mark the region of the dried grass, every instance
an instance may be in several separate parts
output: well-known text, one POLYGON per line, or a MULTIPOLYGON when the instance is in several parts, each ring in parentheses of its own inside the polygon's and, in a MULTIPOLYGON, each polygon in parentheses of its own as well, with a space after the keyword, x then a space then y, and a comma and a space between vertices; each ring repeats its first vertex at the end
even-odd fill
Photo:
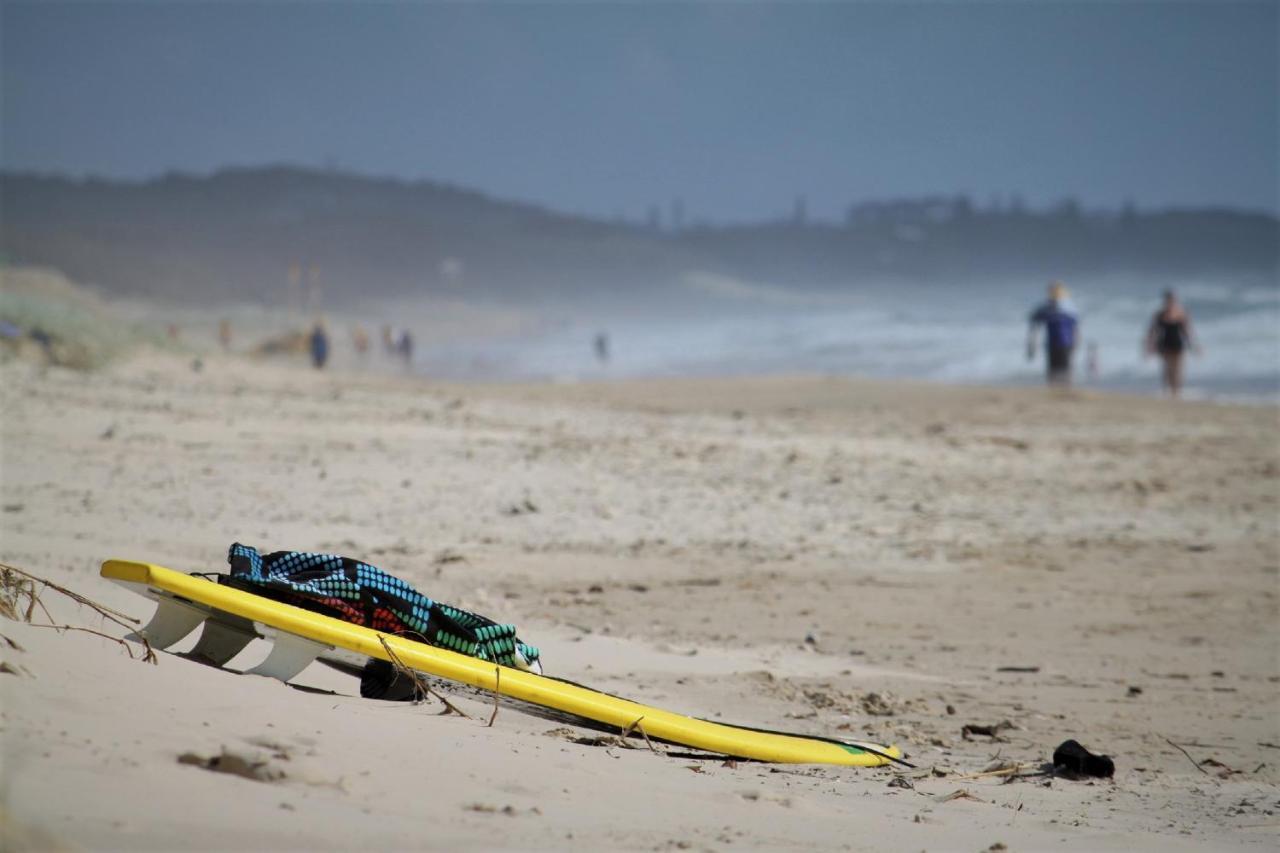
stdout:
MULTIPOLYGON (((131 658, 137 657, 131 645, 124 640, 91 628, 58 623, 41 600, 41 591, 51 590, 70 598, 79 605, 91 608, 101 616, 119 626, 134 631, 141 621, 92 600, 85 596, 12 565, 0 563, 0 614, 12 620, 27 623, 33 627, 50 628, 60 631, 75 631, 87 633, 113 641, 125 648, 131 658), (48 621, 43 623, 33 621, 38 607, 48 621)), ((138 635, 144 650, 140 659, 147 663, 158 664, 158 659, 147 638, 138 635)))

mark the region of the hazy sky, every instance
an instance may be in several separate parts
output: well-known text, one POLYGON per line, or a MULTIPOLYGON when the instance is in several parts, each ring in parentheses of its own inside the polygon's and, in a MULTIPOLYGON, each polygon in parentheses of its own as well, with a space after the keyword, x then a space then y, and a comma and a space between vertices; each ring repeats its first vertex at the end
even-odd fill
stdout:
POLYGON ((1115 205, 1130 197, 1143 206, 1220 204, 1278 209, 1278 2, 1158 2, 617 4, 237 3, 2 3, 3 167, 140 178, 172 169, 207 172, 229 164, 329 164, 371 174, 437 179, 573 212, 641 218, 648 206, 682 198, 690 220, 755 220, 786 213, 803 193, 812 215, 836 219, 852 200, 967 191, 983 204, 994 193, 1018 192, 1037 206, 1073 194, 1089 205, 1115 205))

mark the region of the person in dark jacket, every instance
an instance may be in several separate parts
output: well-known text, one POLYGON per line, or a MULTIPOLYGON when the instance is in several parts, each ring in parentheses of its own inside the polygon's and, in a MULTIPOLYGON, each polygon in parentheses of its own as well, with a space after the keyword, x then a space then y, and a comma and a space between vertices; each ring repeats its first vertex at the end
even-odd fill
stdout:
POLYGON ((1078 337, 1078 320, 1074 309, 1069 302, 1067 289, 1061 282, 1055 281, 1049 285, 1048 299, 1034 310, 1030 316, 1027 344, 1027 361, 1034 361, 1037 345, 1037 335, 1041 326, 1045 328, 1046 376, 1049 385, 1071 385, 1072 359, 1078 337))
POLYGON ((309 349, 313 366, 317 369, 324 369, 329 355, 329 339, 322 321, 317 321, 309 337, 309 349))

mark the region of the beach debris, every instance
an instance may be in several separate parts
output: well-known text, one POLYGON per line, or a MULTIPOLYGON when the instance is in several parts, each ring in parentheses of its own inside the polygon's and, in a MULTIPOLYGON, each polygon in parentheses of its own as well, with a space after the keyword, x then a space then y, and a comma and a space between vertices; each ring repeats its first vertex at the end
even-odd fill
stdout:
POLYGON ((206 758, 193 752, 185 752, 178 756, 177 760, 179 764, 196 766, 213 772, 230 774, 261 782, 276 782, 284 779, 287 773, 272 765, 270 761, 229 751, 224 747, 219 755, 206 758))
POLYGON ((955 791, 936 797, 935 801, 939 803, 944 803, 959 799, 969 799, 978 802, 986 802, 975 796, 965 789, 959 789, 955 791))
POLYGON ((991 445, 1008 448, 1024 452, 1031 449, 1031 444, 1026 441, 1006 436, 996 435, 980 437, 977 440, 991 445))
POLYGON ((471 563, 464 554, 449 548, 445 548, 437 552, 432 561, 433 565, 438 567, 454 563, 471 563))
POLYGON ((721 585, 722 579, 718 577, 700 578, 699 577, 682 579, 675 582, 677 586, 701 587, 712 587, 721 585))
POLYGON ((984 736, 996 740, 1001 740, 1000 732, 1006 730, 1013 730, 1019 727, 1008 719, 992 725, 970 724, 962 725, 961 734, 963 739, 970 740, 974 736, 984 736))
POLYGON ((898 712, 898 704, 893 696, 887 693, 869 692, 859 698, 860 709, 866 714, 873 716, 891 716, 898 712))
MULTIPOLYGON (((1226 779, 1233 775, 1245 773, 1241 770, 1236 770, 1221 762, 1211 757, 1197 762, 1187 751, 1184 746, 1166 738, 1166 742, 1180 751, 1201 772, 1207 775, 1211 775, 1205 766, 1220 768, 1216 776, 1226 779)), ((1215 745, 1194 743, 1186 745, 1191 746, 1213 747, 1215 745)), ((1260 746, 1275 746, 1264 743, 1260 746)))
POLYGON ((887 787, 914 790, 914 784, 904 776, 899 775, 890 780, 887 784, 887 787))
POLYGON ((599 747, 615 747, 627 749, 637 748, 625 739, 616 735, 600 735, 598 736, 569 736, 568 739, 572 742, 579 745, 599 747))
POLYGON ((1129 697, 1135 697, 1143 694, 1143 688, 1138 686, 1131 685, 1127 689, 1126 695, 1129 697))
MULTIPOLYGON (((508 816, 514 816, 518 813, 515 807, 509 804, 501 807, 477 802, 468 804, 464 806, 464 810, 485 814, 502 814, 508 816)), ((531 813, 540 813, 535 808, 531 813)))
POLYGON ((1023 673, 1036 673, 1040 672, 1041 666, 1030 666, 1009 665, 996 668, 996 672, 1023 673))
POLYGON ((528 514, 534 514, 540 512, 539 508, 530 498, 526 497, 519 502, 510 504, 502 510, 504 515, 513 516, 518 516, 528 514))
POLYGON ((979 772, 954 776, 958 780, 970 780, 995 777, 1006 777, 1006 782, 1022 776, 1032 776, 1041 775, 1042 766, 1035 763, 1019 762, 997 758, 988 764, 986 768, 979 772))
POLYGON ((500 683, 501 673, 501 667, 495 666, 494 704, 492 713, 486 727, 493 728, 499 709, 499 701, 501 694, 501 687, 500 683))
POLYGON ((1210 757, 1199 762, 1199 766, 1203 769, 1205 767, 1212 767, 1219 768, 1216 774, 1219 778, 1226 779, 1238 774, 1242 774, 1246 771, 1234 769, 1222 762, 1210 757))
POLYGON ((142 661, 155 664, 159 661, 146 637, 136 634, 136 627, 141 624, 139 620, 100 604, 80 594, 14 566, 0 562, 0 616, 29 624, 33 627, 52 628, 58 631, 74 631, 92 634, 119 643, 132 658, 136 657, 133 648, 124 640, 91 628, 56 623, 41 599, 37 584, 44 589, 51 590, 70 598, 78 604, 92 609, 101 616, 119 626, 135 632, 134 638, 143 645, 142 661), (47 619, 47 623, 33 622, 37 606, 47 619), (21 605, 25 598, 26 606, 21 605))
POLYGON ((656 748, 647 734, 642 724, 644 717, 641 716, 628 726, 623 729, 620 736, 625 739, 631 736, 633 731, 638 731, 643 738, 650 751, 660 755, 664 753, 656 748))
POLYGON ((1096 755, 1092 753, 1075 740, 1071 739, 1064 742, 1055 749, 1052 759, 1054 768, 1069 775, 1103 778, 1111 778, 1114 774, 1115 768, 1113 760, 1108 755, 1096 755))

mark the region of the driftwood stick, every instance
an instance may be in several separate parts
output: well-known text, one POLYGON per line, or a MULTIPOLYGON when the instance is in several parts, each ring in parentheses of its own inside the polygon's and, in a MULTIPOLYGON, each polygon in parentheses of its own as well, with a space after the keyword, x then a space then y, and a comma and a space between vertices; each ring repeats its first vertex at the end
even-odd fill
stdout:
POLYGON ((664 754, 657 749, 649 737, 641 724, 644 718, 643 715, 621 730, 622 746, 629 746, 626 740, 633 731, 639 731, 650 750, 656 754, 664 754))
POLYGON ((1165 738, 1166 742, 1178 749, 1200 772, 1209 775, 1207 771, 1181 746, 1170 739, 1165 738))
MULTIPOLYGON (((61 624, 30 623, 31 627, 48 628, 60 631, 76 631, 91 634, 117 643, 123 647, 132 659, 138 659, 127 641, 90 628, 61 624)), ((143 640, 144 650, 141 660, 148 663, 158 663, 157 657, 152 647, 143 640)))
MULTIPOLYGON (((1032 769, 1038 765, 1032 764, 1018 764, 1014 766, 979 772, 955 776, 950 778, 957 780, 969 780, 992 777, 1016 775, 1021 774, 1022 771, 1032 769)), ((1039 775, 1037 774, 1027 774, 1030 775, 1039 775)))
POLYGON ((498 714, 500 694, 500 680, 501 666, 495 666, 494 709, 486 727, 492 727, 498 714))

